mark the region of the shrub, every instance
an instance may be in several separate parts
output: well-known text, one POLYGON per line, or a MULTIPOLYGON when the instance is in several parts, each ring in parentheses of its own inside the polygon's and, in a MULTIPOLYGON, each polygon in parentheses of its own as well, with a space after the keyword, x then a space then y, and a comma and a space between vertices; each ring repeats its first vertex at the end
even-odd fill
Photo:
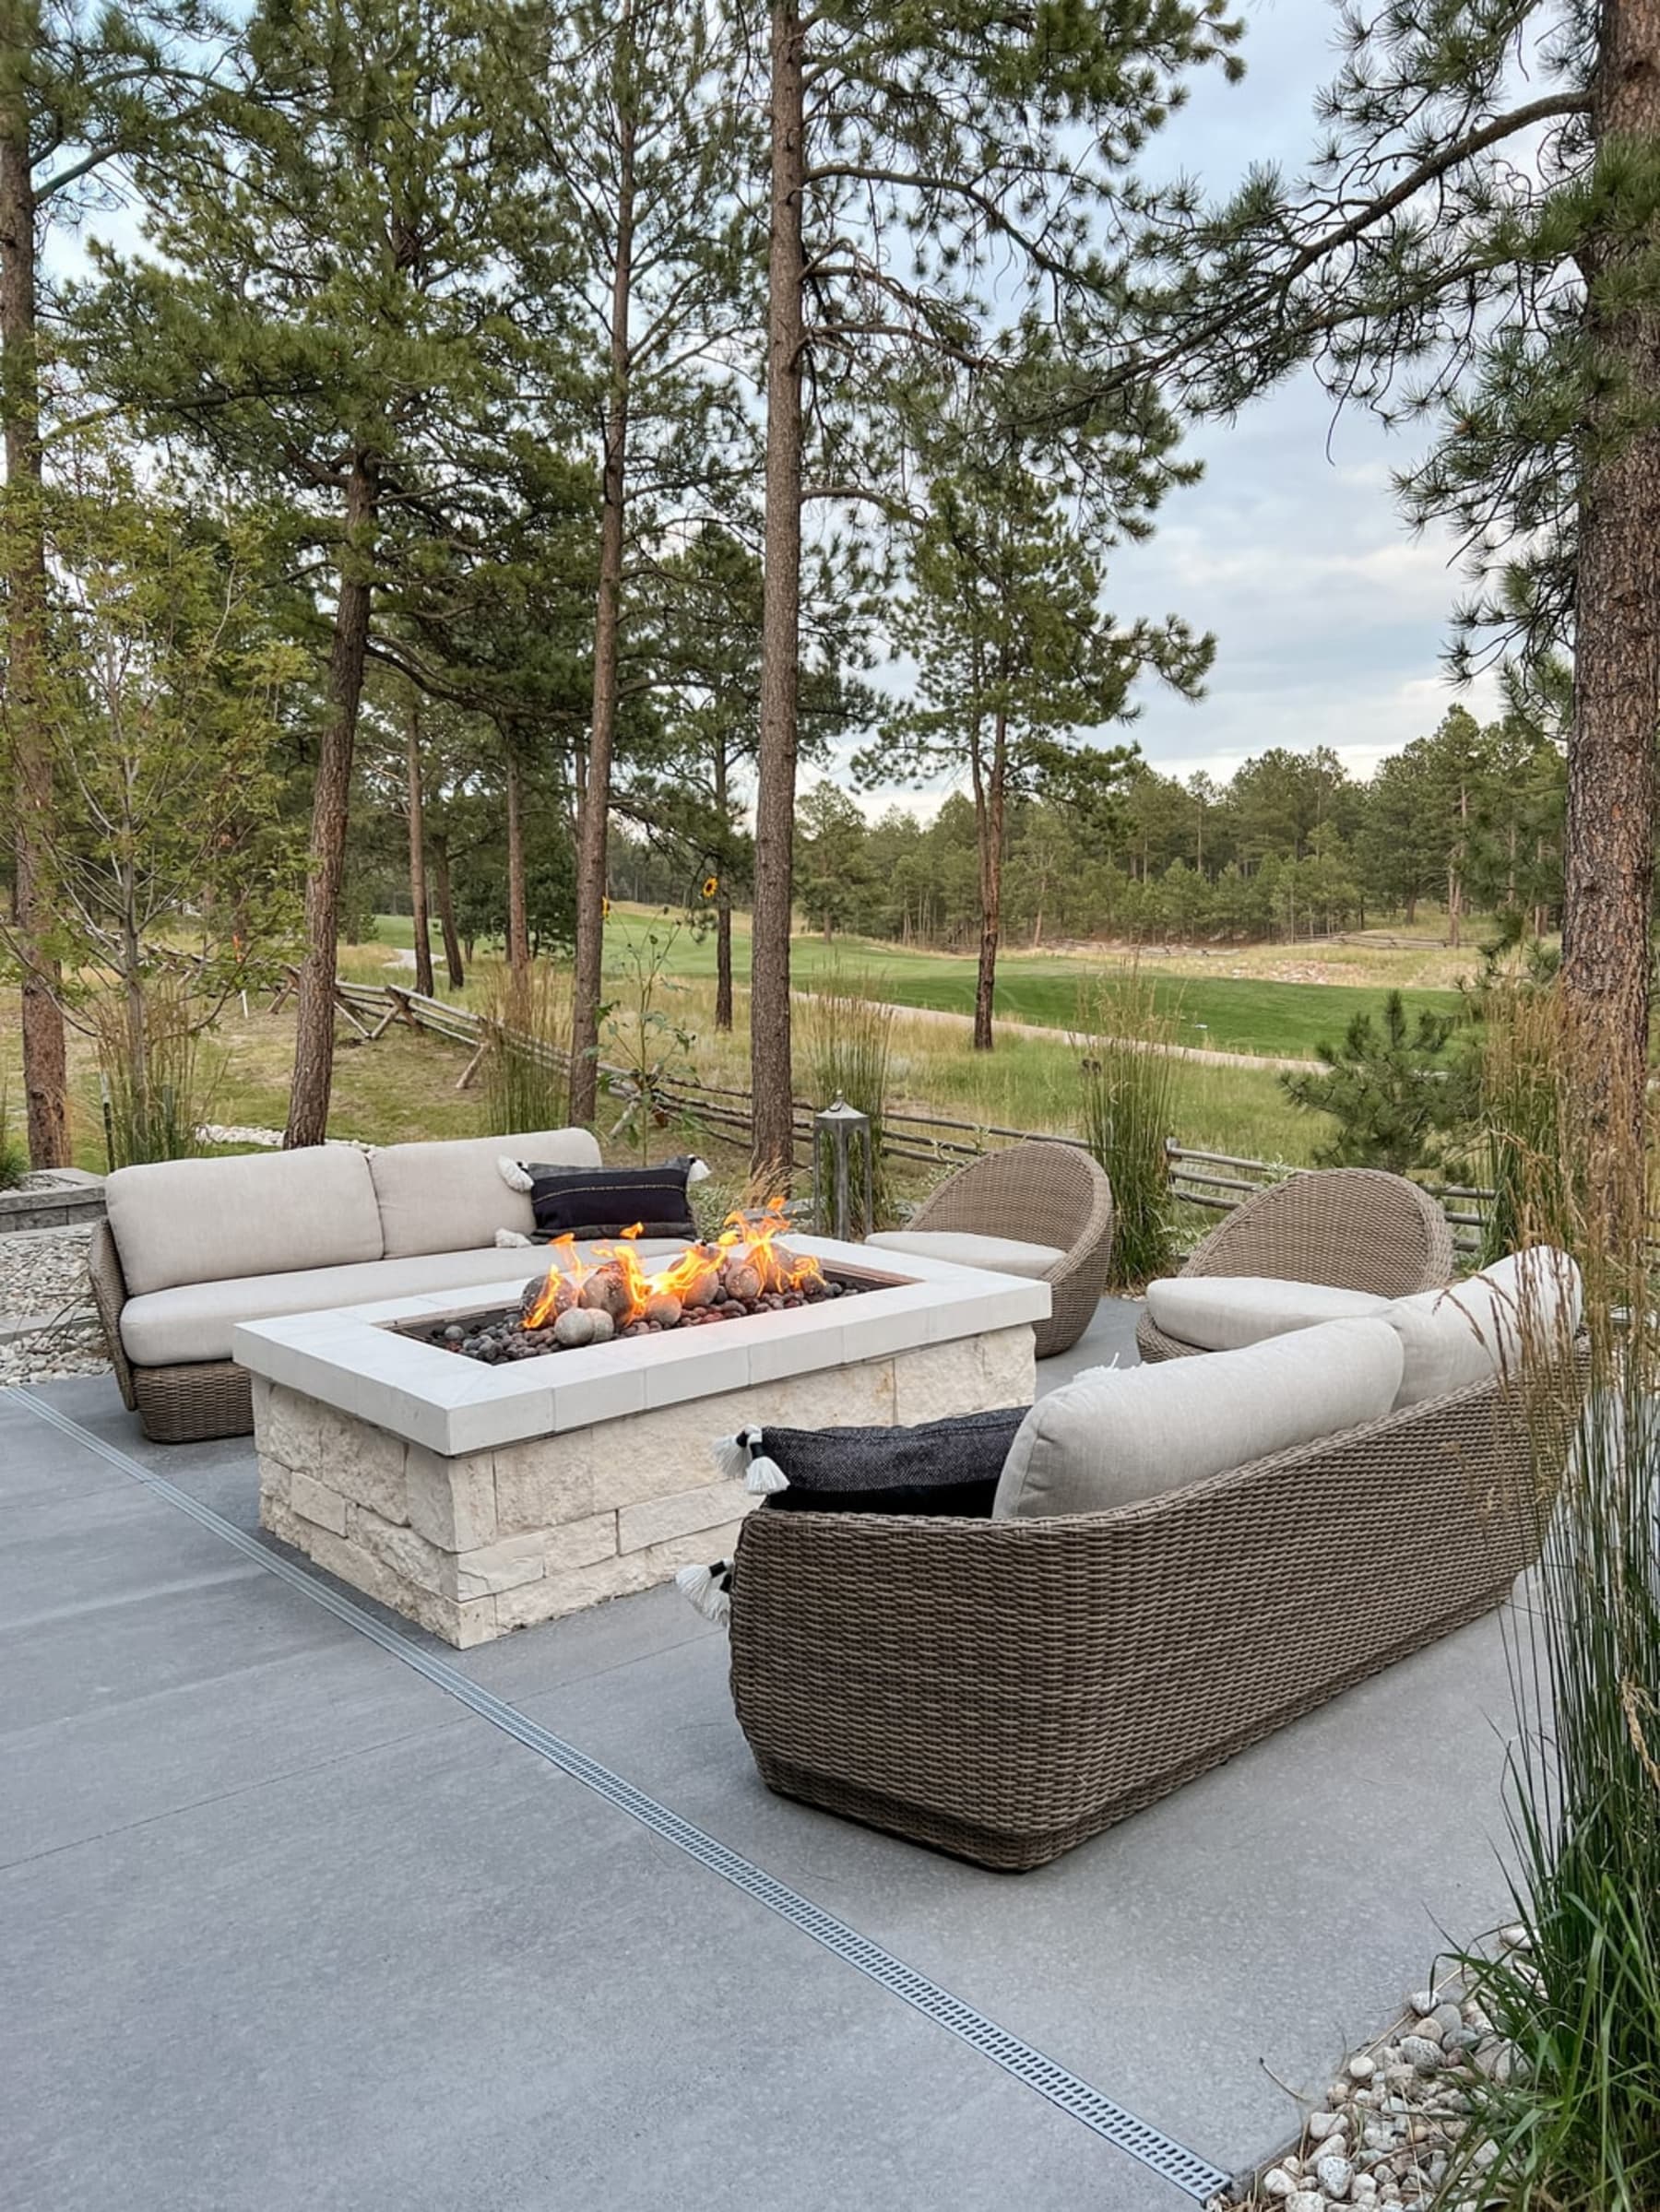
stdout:
POLYGON ((1083 1131, 1087 1146, 1110 1180, 1114 1201, 1114 1229, 1109 1288, 1134 1291, 1172 1268, 1174 1250, 1168 1148, 1172 1125, 1176 1061, 1173 1052, 1180 1013, 1160 1011, 1153 984, 1135 969, 1095 979, 1081 989, 1075 1045, 1079 1050, 1083 1131))
POLYGON ((1329 1114, 1338 1125, 1336 1136, 1313 1153, 1318 1166, 1371 1165, 1404 1174, 1433 1165, 1441 1153, 1443 1133, 1461 1119, 1464 1099, 1447 1050, 1459 1018, 1420 1011, 1416 1026, 1410 1025, 1400 991, 1386 996, 1381 1029, 1370 1013, 1357 1014, 1348 1025, 1340 1047, 1322 1044, 1318 1056, 1328 1064, 1322 1073, 1285 1073, 1280 1080, 1287 1095, 1301 1110, 1329 1114))
POLYGON ((12 1126, 9 1096, 5 1087, 0 1085, 0 1191, 18 1189, 30 1172, 30 1163, 27 1141, 12 1126))

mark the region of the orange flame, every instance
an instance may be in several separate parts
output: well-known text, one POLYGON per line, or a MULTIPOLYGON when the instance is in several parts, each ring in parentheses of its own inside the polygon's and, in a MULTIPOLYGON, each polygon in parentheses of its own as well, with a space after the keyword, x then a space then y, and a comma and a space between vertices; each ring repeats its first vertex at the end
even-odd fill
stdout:
POLYGON ((620 1328, 646 1317, 654 1298, 672 1298, 680 1307, 708 1303, 719 1295, 721 1266, 746 1266, 754 1272, 760 1295, 793 1292, 824 1279, 817 1259, 781 1248, 778 1240, 789 1225, 782 1197, 770 1198, 761 1220, 751 1222, 735 1211, 714 1244, 694 1244, 658 1270, 647 1273, 629 1241, 640 1237, 644 1224, 634 1224, 622 1233, 622 1240, 594 1247, 594 1265, 586 1264, 570 1235, 553 1240, 555 1255, 539 1298, 523 1318, 526 1330, 540 1330, 577 1301, 584 1283, 601 1267, 619 1279, 628 1302, 615 1318, 620 1328))

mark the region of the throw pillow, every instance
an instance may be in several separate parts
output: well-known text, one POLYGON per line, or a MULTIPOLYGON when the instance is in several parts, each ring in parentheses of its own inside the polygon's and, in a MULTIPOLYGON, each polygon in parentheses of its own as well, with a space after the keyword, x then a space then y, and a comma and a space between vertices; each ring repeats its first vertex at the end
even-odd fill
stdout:
POLYGON ((659 1166, 635 1168, 582 1167, 500 1160, 499 1171, 510 1189, 529 1194, 535 1223, 534 1243, 549 1243, 566 1236, 584 1240, 619 1236, 637 1224, 644 1237, 696 1239, 697 1230, 689 1201, 689 1186, 709 1175, 706 1162, 684 1154, 659 1166))
POLYGON ((781 1509, 987 1516, 1008 1449, 1026 1416, 1026 1407, 1013 1407, 910 1425, 804 1429, 773 1426, 747 1428, 714 1447, 719 1470, 781 1509))

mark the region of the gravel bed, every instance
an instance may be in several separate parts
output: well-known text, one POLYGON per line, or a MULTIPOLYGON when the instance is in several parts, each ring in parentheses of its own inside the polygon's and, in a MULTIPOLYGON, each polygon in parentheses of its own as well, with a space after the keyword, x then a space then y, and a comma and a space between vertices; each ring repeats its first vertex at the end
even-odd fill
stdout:
POLYGON ((89 1317, 90 1291, 86 1266, 90 1227, 75 1226, 0 1236, 0 1316, 7 1322, 7 1338, 0 1343, 0 1386, 108 1370, 108 1361, 97 1322, 89 1317), (20 1319, 38 1320, 38 1326, 22 1335, 9 1333, 20 1319))
MULTIPOLYGON (((1501 2078, 1512 2064, 1512 2052, 1473 2000, 1428 1989, 1411 1993, 1401 2021, 1388 2036, 1351 2056, 1331 2086, 1322 2105, 1310 2111, 1296 2149, 1270 2164, 1239 2203, 1263 2212, 1460 2212, 1477 2204, 1478 2182, 1447 2188, 1448 2177, 1468 2125, 1468 2087, 1478 2074, 1501 2078)), ((1507 1949, 1525 1948, 1525 1930, 1511 1926, 1499 1938, 1507 1949)), ((1472 2162, 1476 2175, 1491 2161, 1490 2146, 1477 2146, 1472 2162)))

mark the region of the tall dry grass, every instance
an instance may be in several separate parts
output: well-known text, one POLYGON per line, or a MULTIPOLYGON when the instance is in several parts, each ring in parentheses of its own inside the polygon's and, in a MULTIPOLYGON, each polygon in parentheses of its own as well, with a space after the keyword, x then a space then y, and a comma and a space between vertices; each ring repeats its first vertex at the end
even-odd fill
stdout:
POLYGON ((136 993, 105 988, 90 992, 76 1010, 78 1023, 92 1040, 108 1164, 112 1168, 193 1156, 204 1150, 203 1128, 210 1119, 223 1068, 223 1053, 204 1039, 211 1011, 198 1005, 185 979, 164 973, 148 977, 136 993))
MULTIPOLYGON (((802 1010, 800 1025, 803 1066, 814 1107, 827 1107, 837 1097, 868 1118, 872 1176, 872 1219, 864 1220, 863 1159, 855 1160, 849 1180, 850 1231, 859 1237, 891 1223, 895 1206, 891 1166, 882 1153, 883 1125, 890 1100, 896 1010, 869 995, 868 978, 837 975, 832 988, 817 992, 802 1010)), ((835 1169, 828 1141, 822 1138, 817 1169, 823 1189, 834 1189, 835 1169)))
POLYGON ((480 1011, 489 1025, 480 1072, 489 1134, 526 1133, 560 1128, 568 1121, 570 1092, 568 1067, 571 1008, 569 976, 541 961, 516 975, 504 964, 491 970, 481 987, 480 1011))
POLYGON ((1135 968, 1094 978, 1080 988, 1078 1024, 1072 1041, 1078 1056, 1082 1135, 1112 1185, 1114 1230, 1109 1289, 1136 1290, 1171 1268, 1175 1245, 1167 1141, 1173 1133, 1178 1065, 1167 1047, 1175 1042, 1180 1015, 1160 1011, 1151 981, 1135 968))
POLYGON ((1590 1378, 1574 1448, 1564 1473, 1549 1386, 1571 1354, 1559 1319, 1522 1307, 1524 1406, 1536 1447, 1539 1564, 1508 1614, 1518 1734, 1509 1775, 1515 1913, 1530 1937, 1523 1951, 1464 1959, 1478 2000, 1517 2055, 1504 2078, 1481 2077, 1474 2091, 1469 2159, 1452 2193, 1487 2212, 1654 2212, 1660 2204, 1660 1335, 1645 1230, 1654 1184, 1651 1160, 1612 1149, 1586 1124, 1574 1034, 1553 992, 1521 1000, 1498 1021, 1487 1045, 1488 1134, 1513 1242, 1550 1244, 1575 1253, 1584 1276, 1584 1327, 1578 1351, 1590 1378), (1493 2161, 1484 2173, 1473 2167, 1477 2144, 1493 2161))

